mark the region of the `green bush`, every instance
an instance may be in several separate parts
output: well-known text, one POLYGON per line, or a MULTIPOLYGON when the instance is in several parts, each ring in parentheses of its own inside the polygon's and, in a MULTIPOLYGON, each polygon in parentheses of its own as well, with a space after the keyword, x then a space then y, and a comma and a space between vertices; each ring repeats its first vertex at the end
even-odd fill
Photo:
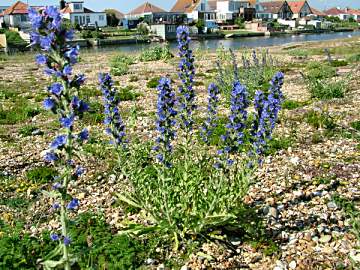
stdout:
POLYGON ((145 62, 161 60, 167 60, 173 57, 174 57, 170 50, 169 46, 155 46, 143 51, 139 57, 139 60, 145 62))
MULTIPOLYGON (((104 217, 90 213, 81 213, 74 222, 78 226, 72 226, 70 232, 72 239, 72 243, 71 248, 73 253, 77 255, 77 261, 72 269, 117 269, 121 270, 136 269, 142 265, 147 257, 149 250, 154 249, 154 245, 158 243, 153 240, 148 240, 140 241, 132 239, 125 235, 114 234, 109 225, 105 223, 104 217)), ((23 227, 20 223, 14 228, 7 226, 0 220, 0 251, 0 269, 37 270, 39 266, 38 260, 44 258, 56 248, 57 243, 50 240, 50 232, 45 231, 42 235, 35 237, 23 232, 23 227)))
POLYGON ((28 171, 26 174, 27 179, 32 182, 35 183, 40 183, 42 184, 51 183, 58 174, 56 170, 54 168, 48 167, 38 167, 28 171))
POLYGON ((330 130, 333 130, 337 127, 336 120, 332 117, 326 112, 320 111, 310 110, 312 111, 307 112, 304 116, 305 121, 316 129, 323 128, 330 130))
POLYGON ((307 65, 306 72, 304 76, 307 83, 312 98, 325 99, 339 98, 343 98, 347 89, 347 84, 346 79, 338 78, 336 76, 336 68, 335 68, 328 64, 324 64, 319 62, 312 62, 307 65))
POLYGON ((111 69, 111 74, 117 76, 121 76, 127 74, 129 70, 129 66, 135 63, 135 61, 133 57, 124 55, 118 55, 112 59, 110 63, 111 69))
POLYGON ((147 85, 148 88, 152 88, 154 89, 158 86, 160 78, 161 77, 154 77, 152 78, 148 81, 146 85, 147 85))
POLYGON ((24 48, 28 45, 26 41, 22 39, 19 33, 14 31, 5 31, 5 33, 7 40, 8 46, 13 48, 22 49, 26 49, 24 48))
POLYGON ((140 95, 140 94, 133 91, 134 89, 134 87, 130 85, 119 89, 118 90, 118 96, 121 101, 133 101, 137 99, 140 95))

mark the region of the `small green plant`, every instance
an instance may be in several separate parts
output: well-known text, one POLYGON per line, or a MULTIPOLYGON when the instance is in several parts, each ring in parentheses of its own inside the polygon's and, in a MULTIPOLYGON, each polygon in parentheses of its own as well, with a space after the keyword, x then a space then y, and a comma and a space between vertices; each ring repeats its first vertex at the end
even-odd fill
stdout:
POLYGON ((302 106, 306 105, 306 102, 297 101, 293 100, 285 100, 282 106, 283 109, 287 109, 290 110, 296 109, 300 107, 304 107, 302 106))
POLYGON ((155 61, 160 60, 166 60, 170 59, 174 57, 170 50, 169 46, 155 46, 143 51, 139 57, 139 60, 143 62, 155 61))
POLYGON ((330 63, 331 66, 334 67, 341 67, 349 65, 347 64, 349 63, 345 60, 332 60, 330 63))
POLYGON ((146 85, 148 88, 152 88, 154 89, 158 86, 160 78, 159 76, 155 77, 154 77, 149 80, 146 85))
POLYGON ((139 77, 135 75, 131 75, 129 78, 129 82, 135 82, 139 81, 139 77))
POLYGON ((307 71, 304 77, 308 85, 309 90, 312 98, 323 99, 344 98, 348 86, 347 82, 348 78, 347 79, 336 77, 336 68, 335 68, 328 64, 324 64, 319 62, 312 62, 307 65, 307 71))
POLYGON ((296 49, 292 49, 288 52, 290 56, 294 56, 294 57, 302 59, 310 57, 308 56, 310 55, 308 50, 302 49, 298 49, 298 48, 296 49))
POLYGON ((28 125, 21 127, 19 130, 19 134, 26 137, 27 136, 31 136, 34 131, 37 130, 37 127, 32 125, 28 125))
POLYGON ((335 118, 331 116, 328 112, 324 111, 311 110, 304 115, 304 118, 306 122, 315 128, 318 129, 323 128, 321 129, 333 130, 337 127, 336 120, 335 118))
POLYGON ((26 100, 22 99, 18 99, 14 105, 14 106, 8 109, 4 109, 2 105, 0 103, 0 124, 15 124, 21 122, 22 122, 39 114, 41 111, 40 109, 33 105, 28 103, 26 100))
POLYGON ((111 69, 111 73, 116 76, 121 76, 127 74, 129 71, 129 66, 135 63, 135 59, 133 57, 124 55, 118 55, 112 59, 110 63, 111 69))
POLYGON ((48 183, 54 180, 54 179, 57 175, 57 171, 53 168, 47 167, 38 167, 28 171, 26 174, 27 179, 32 182, 35 183, 39 183, 43 184, 48 183))
POLYGON ((290 137, 274 137, 273 139, 269 141, 268 146, 265 152, 266 155, 272 155, 279 151, 280 150, 284 149, 285 150, 292 146, 293 144, 293 139, 290 137))
POLYGON ((121 101, 133 101, 137 99, 140 95, 139 93, 133 91, 134 89, 134 87, 130 85, 127 86, 122 88, 120 88, 119 87, 118 96, 121 101))
POLYGON ((355 121, 351 123, 351 127, 356 130, 359 131, 360 131, 360 121, 355 121))

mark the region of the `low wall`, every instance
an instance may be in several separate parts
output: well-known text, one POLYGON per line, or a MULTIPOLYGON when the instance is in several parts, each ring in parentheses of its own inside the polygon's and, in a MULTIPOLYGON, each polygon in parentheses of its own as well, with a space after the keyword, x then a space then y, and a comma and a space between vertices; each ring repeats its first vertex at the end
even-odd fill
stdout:
POLYGON ((5 34, 0 34, 0 47, 3 47, 5 50, 5 52, 7 48, 7 44, 6 35, 5 34))
POLYGON ((89 43, 93 46, 107 46, 116 45, 129 44, 146 43, 151 42, 147 39, 98 39, 94 40, 89 40, 89 43))

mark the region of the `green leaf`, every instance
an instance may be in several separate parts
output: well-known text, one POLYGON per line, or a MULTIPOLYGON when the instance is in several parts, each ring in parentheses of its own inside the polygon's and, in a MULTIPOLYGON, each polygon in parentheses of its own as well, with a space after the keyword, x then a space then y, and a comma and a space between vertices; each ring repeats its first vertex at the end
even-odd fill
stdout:
POLYGON ((141 208, 140 204, 139 204, 132 199, 127 197, 128 196, 123 195, 119 193, 116 194, 120 201, 121 201, 127 204, 136 208, 141 208))

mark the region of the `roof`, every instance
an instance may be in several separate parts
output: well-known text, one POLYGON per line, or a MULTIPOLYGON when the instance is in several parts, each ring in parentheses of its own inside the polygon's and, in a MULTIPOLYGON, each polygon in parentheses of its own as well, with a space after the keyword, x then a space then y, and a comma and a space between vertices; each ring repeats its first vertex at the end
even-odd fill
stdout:
POLYGON ((105 9, 104 12, 110 14, 114 14, 117 19, 123 19, 125 17, 124 13, 121 12, 115 9, 105 9))
POLYGON ((28 14, 28 9, 29 9, 28 5, 20 1, 18 1, 11 6, 5 10, 3 12, 1 15, 7 15, 24 14, 28 14))
POLYGON ((140 15, 146 13, 167 12, 161 8, 154 5, 148 2, 145 2, 145 3, 136 8, 128 13, 128 15, 140 15))
POLYGON ((177 0, 177 1, 173 7, 172 6, 171 12, 180 12, 189 13, 195 10, 198 5, 199 5, 200 1, 198 0, 177 0))
POLYGON ((284 1, 275 1, 271 2, 261 2, 260 4, 263 8, 265 13, 274 13, 274 14, 279 12, 284 3, 284 1))
POLYGON ((347 14, 354 15, 360 15, 360 10, 357 9, 347 8, 345 10, 347 14))
POLYGON ((293 12, 294 13, 300 13, 301 11, 301 10, 306 3, 308 1, 298 1, 290 2, 289 0, 288 4, 293 12))
MULTIPOLYGON (((71 11, 73 10, 71 9, 70 5, 67 4, 65 8, 60 11, 62 14, 75 13, 80 13, 78 12, 71 11)), ((83 13, 97 13, 85 7, 84 8, 83 7, 84 11, 83 13)))
POLYGON ((311 8, 312 14, 319 16, 325 16, 327 15, 323 12, 319 10, 312 7, 311 8))
POLYGON ((345 10, 340 9, 340 8, 335 7, 330 9, 329 9, 323 12, 327 15, 334 16, 342 14, 346 14, 345 10))

